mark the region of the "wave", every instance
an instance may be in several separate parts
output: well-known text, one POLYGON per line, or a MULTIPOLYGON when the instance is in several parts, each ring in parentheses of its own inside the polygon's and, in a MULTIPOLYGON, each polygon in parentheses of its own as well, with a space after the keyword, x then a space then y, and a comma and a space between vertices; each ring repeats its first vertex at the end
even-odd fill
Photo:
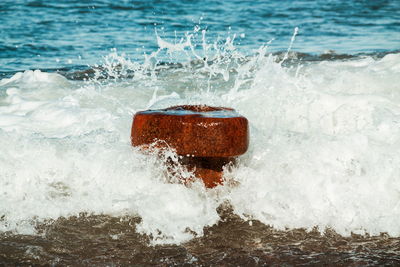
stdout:
MULTIPOLYGON (((0 231, 12 231, 16 233, 36 234, 35 226, 38 222, 76 215, 82 212, 115 216, 131 215, 141 217, 136 231, 149 235, 155 243, 181 243, 203 234, 204 227, 217 224, 220 218, 216 208, 229 202, 235 214, 246 220, 256 220, 279 229, 306 228, 332 229, 343 235, 354 233, 378 234, 384 231, 392 236, 400 236, 398 221, 400 214, 400 155, 400 56, 399 52, 352 55, 315 55, 285 52, 276 54, 268 53, 267 47, 262 47, 252 56, 241 55, 227 43, 223 49, 201 55, 184 63, 164 63, 158 57, 167 47, 147 56, 143 63, 134 62, 114 52, 105 59, 105 63, 79 73, 69 69, 61 73, 29 70, 0 79, 0 231), (199 181, 188 187, 167 175, 164 160, 153 155, 143 155, 130 145, 129 136, 133 113, 151 107, 163 107, 182 104, 201 103, 232 107, 248 118, 251 126, 250 148, 247 154, 239 158, 237 166, 224 172, 227 184, 207 191, 199 181)), ((177 171, 179 176, 191 176, 189 172, 183 168, 177 171)), ((174 151, 167 151, 164 158, 174 157, 174 151)), ((176 52, 185 55, 184 49, 176 52)))

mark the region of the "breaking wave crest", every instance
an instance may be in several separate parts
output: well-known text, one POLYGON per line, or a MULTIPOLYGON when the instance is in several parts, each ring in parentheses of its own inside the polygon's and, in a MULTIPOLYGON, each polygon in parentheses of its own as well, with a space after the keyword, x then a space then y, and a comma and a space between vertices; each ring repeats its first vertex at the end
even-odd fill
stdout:
MULTIPOLYGON (((234 212, 245 220, 258 220, 279 229, 300 228, 324 230, 328 227, 345 236, 352 232, 375 234, 383 232, 399 237, 400 197, 400 54, 368 55, 332 59, 320 57, 318 61, 299 56, 300 60, 293 60, 293 53, 272 54, 268 52, 268 45, 260 47, 253 55, 242 55, 229 37, 225 42, 210 43, 201 30, 203 52, 194 49, 189 35, 176 44, 158 37, 159 49, 146 57, 143 63, 134 62, 115 51, 106 58, 104 64, 82 72, 52 73, 38 70, 21 72, 0 80, 0 219, 0 231, 35 234, 35 226, 48 220, 71 216, 83 212, 116 216, 132 215, 142 218, 136 230, 152 237, 154 243, 180 243, 202 235, 204 227, 219 223, 217 208, 224 203, 231 205, 234 212), (206 190, 199 181, 187 186, 168 174, 164 159, 177 157, 173 151, 166 151, 161 159, 155 155, 144 155, 130 145, 130 129, 133 113, 150 107, 161 108, 171 105, 197 103, 232 107, 248 118, 251 126, 250 150, 240 158, 236 167, 225 170, 226 185, 206 190), (161 64, 169 57, 171 64, 161 64)), ((194 175, 182 167, 176 171, 181 178, 194 175)))

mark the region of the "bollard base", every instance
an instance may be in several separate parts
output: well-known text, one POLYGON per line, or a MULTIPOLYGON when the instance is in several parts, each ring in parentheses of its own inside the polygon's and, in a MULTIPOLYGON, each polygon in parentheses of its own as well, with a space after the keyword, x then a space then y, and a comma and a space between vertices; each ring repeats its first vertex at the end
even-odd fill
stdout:
POLYGON ((196 177, 201 179, 207 188, 212 188, 223 184, 223 167, 228 164, 235 164, 235 158, 231 157, 227 158, 223 157, 183 157, 180 161, 181 164, 188 166, 189 170, 193 170, 196 177))
POLYGON ((222 185, 223 183, 223 172, 210 169, 202 168, 196 168, 196 170, 194 172, 197 178, 199 178, 203 181, 204 185, 208 188, 213 188, 219 185, 222 185))

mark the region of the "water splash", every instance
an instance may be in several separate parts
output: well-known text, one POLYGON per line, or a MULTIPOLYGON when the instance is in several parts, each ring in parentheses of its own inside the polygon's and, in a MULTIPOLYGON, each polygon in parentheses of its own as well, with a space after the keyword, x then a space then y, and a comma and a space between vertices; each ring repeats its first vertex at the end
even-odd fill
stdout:
MULTIPOLYGON (((300 66, 296 63, 290 63, 290 47, 283 58, 268 52, 268 43, 250 56, 242 54, 234 45, 234 36, 208 43, 205 30, 199 29, 174 44, 159 37, 159 49, 145 57, 144 63, 135 62, 114 50, 96 69, 96 76, 85 81, 67 80, 59 74, 37 71, 28 71, 0 81, 0 230, 34 234, 36 223, 48 219, 74 215, 84 212, 117 216, 129 215, 141 217, 137 230, 153 237, 154 243, 179 243, 203 234, 203 228, 218 222, 217 207, 226 200, 231 204, 235 213, 246 219, 256 219, 280 229, 302 227, 309 229, 318 226, 320 230, 331 228, 345 236, 353 232, 375 234, 386 232, 393 236, 399 236, 398 218, 400 214, 400 158, 397 152, 400 147, 400 89, 400 54, 390 54, 378 59, 366 56, 347 60, 325 61, 310 61, 300 66), (170 150, 160 158, 154 155, 144 155, 130 146, 129 135, 133 112, 150 107, 162 108, 171 105, 200 103, 219 106, 231 106, 249 119, 251 126, 251 150, 239 159, 237 166, 227 169, 224 176, 236 182, 207 191, 199 182, 187 187, 173 176, 168 176, 166 159, 177 159, 170 150), (173 60, 185 57, 186 61, 163 64, 163 52, 169 53, 173 60), (200 53, 193 47, 199 44, 203 48, 200 53)), ((183 177, 191 177, 191 173, 179 168, 173 171, 183 177)))

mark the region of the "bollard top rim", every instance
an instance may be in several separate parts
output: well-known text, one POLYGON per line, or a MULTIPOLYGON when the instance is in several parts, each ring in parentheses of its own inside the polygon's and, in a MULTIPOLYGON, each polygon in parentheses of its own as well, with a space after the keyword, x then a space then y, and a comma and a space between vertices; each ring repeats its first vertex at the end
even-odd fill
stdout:
POLYGON ((216 118, 235 118, 240 117, 245 118, 237 112, 233 108, 223 107, 219 107, 204 105, 178 105, 162 109, 146 110, 137 112, 135 115, 151 115, 156 114, 168 116, 190 116, 216 118))
POLYGON ((223 107, 219 107, 204 105, 176 105, 178 106, 173 106, 165 109, 163 109, 167 111, 172 110, 180 110, 198 112, 204 112, 223 111, 234 111, 234 109, 232 108, 223 107))

